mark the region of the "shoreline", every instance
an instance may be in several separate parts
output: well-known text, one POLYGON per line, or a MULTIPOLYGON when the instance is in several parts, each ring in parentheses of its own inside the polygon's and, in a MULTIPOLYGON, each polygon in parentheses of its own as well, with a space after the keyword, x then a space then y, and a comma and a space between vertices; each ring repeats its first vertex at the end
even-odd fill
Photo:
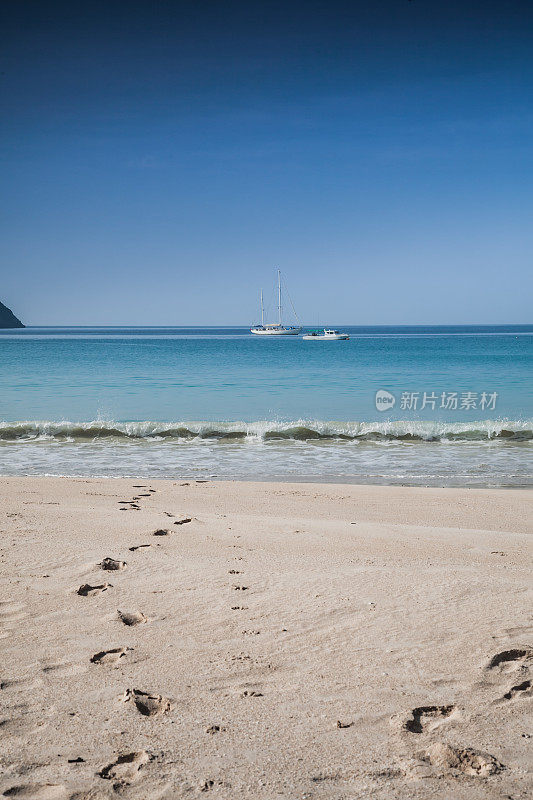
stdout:
POLYGON ((279 797, 424 799, 498 800, 503 796, 526 797, 530 788, 529 716, 533 661, 531 602, 532 489, 436 488, 347 484, 194 480, 14 477, 1 479, 0 637, 2 793, 59 800, 108 800, 120 793, 133 800, 203 797, 209 791, 225 800, 279 797), (106 559, 114 559, 122 569, 105 570, 106 559))
POLYGON ((264 478, 239 476, 235 477, 224 477, 210 476, 199 478, 188 475, 170 477, 141 474, 133 475, 103 475, 29 474, 6 474, 0 473, 0 481, 15 479, 27 480, 102 481, 122 481, 142 480, 152 482, 164 482, 173 483, 187 481, 192 483, 245 484, 295 484, 325 486, 331 485, 357 487, 371 487, 415 489, 423 489, 499 491, 515 490, 520 491, 533 491, 533 482, 519 484, 443 483, 427 484, 403 482, 393 482, 363 481, 360 476, 356 476, 351 480, 346 476, 298 476, 298 481, 292 476, 268 476, 264 478))

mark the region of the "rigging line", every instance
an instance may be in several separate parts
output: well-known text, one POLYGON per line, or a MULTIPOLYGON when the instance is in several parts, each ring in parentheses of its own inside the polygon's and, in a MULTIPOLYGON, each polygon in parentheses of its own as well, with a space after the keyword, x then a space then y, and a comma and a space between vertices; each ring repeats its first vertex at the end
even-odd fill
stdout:
MULTIPOLYGON (((275 289, 273 289, 270 296, 268 303, 265 302, 265 296, 263 293, 263 297, 264 317, 267 321, 270 315, 270 310, 273 304, 274 299, 275 289)), ((255 325, 259 323, 253 323, 255 325)))
POLYGON ((267 305, 265 305, 265 318, 268 324, 268 320, 271 316, 270 311, 271 313, 271 308, 277 307, 276 290, 274 287, 271 291, 270 297, 267 305))
POLYGON ((265 303, 265 295, 263 295, 264 317, 266 321, 265 324, 268 324, 268 320, 270 316, 270 310, 273 305, 274 299, 274 295, 276 291, 274 288, 271 293, 269 301, 265 303))
POLYGON ((285 292, 289 299, 291 306, 293 312, 295 317, 299 324, 301 324, 298 315, 296 311, 291 297, 289 292, 283 279, 282 280, 282 284, 285 292))

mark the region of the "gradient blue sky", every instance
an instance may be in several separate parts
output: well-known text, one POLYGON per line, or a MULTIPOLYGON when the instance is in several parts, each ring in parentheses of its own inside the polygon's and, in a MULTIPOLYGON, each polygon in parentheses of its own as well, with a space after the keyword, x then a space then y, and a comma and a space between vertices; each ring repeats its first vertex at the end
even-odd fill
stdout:
POLYGON ((533 5, 528 1, 387 0, 306 2, 36 2, 3 0, 1 22, 1 101, 4 112, 1 165, 3 203, 0 299, 28 324, 249 324, 257 319, 257 290, 273 286, 275 266, 281 266, 302 321, 313 323, 317 316, 331 324, 520 323, 531 322, 533 227, 533 5))

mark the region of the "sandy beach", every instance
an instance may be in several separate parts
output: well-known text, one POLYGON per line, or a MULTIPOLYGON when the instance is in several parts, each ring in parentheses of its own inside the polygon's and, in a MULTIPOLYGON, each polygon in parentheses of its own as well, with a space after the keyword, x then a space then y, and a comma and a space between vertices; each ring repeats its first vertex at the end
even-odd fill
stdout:
POLYGON ((441 489, 341 485, 91 479, 3 478, 1 496, 1 637, 0 790, 6 797, 43 799, 170 798, 406 798, 526 798, 531 791, 533 632, 531 570, 532 491, 441 489))

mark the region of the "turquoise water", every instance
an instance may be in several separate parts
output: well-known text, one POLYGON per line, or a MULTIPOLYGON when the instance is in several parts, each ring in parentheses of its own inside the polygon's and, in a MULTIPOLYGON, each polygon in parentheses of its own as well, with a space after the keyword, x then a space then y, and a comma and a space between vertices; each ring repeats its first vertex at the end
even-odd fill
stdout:
POLYGON ((305 342, 299 337, 252 337, 245 328, 35 328, 0 332, 0 473, 7 474, 130 475, 152 477, 219 477, 325 479, 446 485, 523 485, 531 482, 533 423, 533 326, 502 327, 408 328, 342 328, 352 335, 348 342, 305 342), (382 389, 394 397, 394 406, 376 408, 376 393, 382 389))

